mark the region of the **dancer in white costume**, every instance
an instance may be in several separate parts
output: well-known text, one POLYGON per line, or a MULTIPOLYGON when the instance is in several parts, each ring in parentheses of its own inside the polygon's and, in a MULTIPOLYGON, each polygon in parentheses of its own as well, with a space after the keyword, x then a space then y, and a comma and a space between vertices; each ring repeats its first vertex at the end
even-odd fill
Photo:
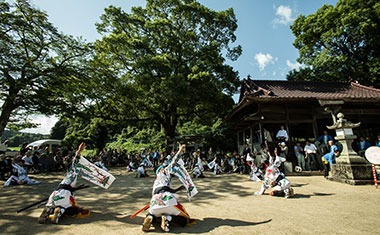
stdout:
POLYGON ((196 159, 195 168, 194 166, 193 172, 193 176, 196 178, 205 178, 204 174, 203 173, 204 169, 201 157, 200 156, 199 154, 196 159))
POLYGON ((215 175, 220 174, 222 173, 222 169, 218 162, 219 162, 216 156, 213 160, 214 161, 209 162, 208 164, 208 168, 213 171, 214 176, 215 175))
POLYGON ((39 183, 41 182, 30 179, 27 174, 27 170, 24 170, 26 169, 22 167, 22 159, 20 158, 16 158, 15 162, 12 163, 12 168, 13 166, 12 173, 12 174, 4 184, 4 186, 17 185, 27 184, 30 185, 37 184, 41 184, 39 183))
POLYGON ((247 165, 250 166, 251 170, 249 178, 250 178, 250 180, 258 182, 262 180, 263 179, 262 172, 255 164, 254 161, 255 159, 251 157, 251 155, 252 154, 248 153, 246 159, 247 165))
POLYGON ((58 224, 59 221, 62 215, 67 215, 80 218, 82 217, 86 217, 90 215, 90 210, 82 208, 78 206, 74 197, 74 192, 80 187, 77 187, 77 179, 81 169, 78 169, 77 165, 79 161, 81 152, 85 149, 85 144, 81 143, 79 146, 77 151, 67 172, 65 177, 59 185, 57 190, 53 191, 49 198, 47 203, 40 216, 38 220, 39 223, 46 223, 49 219, 51 223, 58 224))
POLYGON ((152 196, 150 203, 149 211, 144 221, 142 228, 143 231, 148 231, 152 230, 152 222, 161 218, 161 227, 164 232, 169 232, 170 228, 170 224, 174 223, 183 226, 194 222, 185 209, 178 201, 178 196, 176 193, 179 189, 186 188, 189 199, 197 193, 195 186, 184 170, 185 168, 181 165, 178 169, 178 164, 184 164, 181 158, 180 160, 180 155, 185 146, 186 145, 181 145, 177 153, 172 158, 167 160, 165 164, 159 167, 156 172, 157 175, 153 185, 152 196), (174 175, 178 176, 184 185, 177 189, 172 189, 172 184, 171 180, 174 175))
POLYGON ((287 198, 294 196, 294 191, 292 187, 291 189, 291 183, 279 169, 280 164, 282 163, 280 161, 276 161, 270 165, 266 170, 265 176, 260 191, 256 192, 255 191, 255 195, 262 195, 267 189, 272 188, 270 192, 271 197, 272 196, 283 196, 287 198))

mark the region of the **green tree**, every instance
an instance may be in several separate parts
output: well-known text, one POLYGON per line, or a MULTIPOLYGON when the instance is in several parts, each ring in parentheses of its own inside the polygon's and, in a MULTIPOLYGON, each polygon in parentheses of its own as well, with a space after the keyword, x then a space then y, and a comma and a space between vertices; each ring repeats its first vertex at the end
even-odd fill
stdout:
POLYGON ((66 132, 67 129, 69 125, 69 121, 65 118, 57 121, 55 125, 53 126, 51 130, 50 137, 52 139, 58 139, 62 140, 65 138, 66 132))
MULTIPOLYGON (((231 97, 236 90, 239 84, 238 76, 231 66, 226 64, 226 58, 233 60, 237 59, 241 53, 241 46, 231 47, 232 43, 236 40, 234 33, 237 27, 235 15, 232 9, 218 12, 209 9, 194 0, 147 0, 146 7, 133 7, 131 13, 127 13, 118 8, 112 6, 106 9, 96 29, 105 36, 95 43, 96 58, 93 63, 97 69, 106 68, 118 77, 112 100, 103 100, 102 109, 113 110, 113 116, 120 120, 147 121, 155 121, 160 125, 167 139, 172 139, 177 135, 176 130, 178 123, 198 116, 205 119, 222 115, 230 108, 233 103, 231 97)), ((110 79, 109 75, 104 78, 110 79)))
POLYGON ((68 112, 79 108, 75 105, 83 100, 81 96, 74 95, 76 90, 80 88, 83 82, 79 73, 81 66, 85 66, 88 53, 88 46, 80 40, 60 33, 48 20, 47 14, 35 8, 26 0, 16 0, 11 3, 0 1, 0 105, 0 136, 6 127, 16 123, 23 128, 29 121, 26 117, 32 113, 51 114, 60 113, 64 110, 68 112))
POLYGON ((365 85, 372 85, 380 88, 380 2, 375 0, 361 1, 363 0, 339 0, 335 7, 330 5, 324 5, 313 14, 308 16, 300 15, 290 28, 295 36, 294 46, 299 50, 299 57, 297 61, 306 66, 298 71, 292 70, 288 75, 288 80, 339 81, 356 80, 365 85))

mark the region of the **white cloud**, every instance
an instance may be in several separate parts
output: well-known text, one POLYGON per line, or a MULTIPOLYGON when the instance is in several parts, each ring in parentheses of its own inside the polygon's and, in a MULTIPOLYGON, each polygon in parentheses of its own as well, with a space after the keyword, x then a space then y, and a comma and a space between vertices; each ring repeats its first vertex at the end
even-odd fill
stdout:
POLYGON ((274 60, 273 56, 267 53, 268 54, 264 54, 260 52, 254 56, 254 59, 257 63, 259 67, 260 71, 263 71, 268 64, 270 63, 274 64, 274 60))
POLYGON ((37 115, 29 117, 31 118, 33 123, 41 124, 36 128, 30 128, 21 130, 22 132, 33 133, 46 134, 50 134, 51 128, 54 127, 54 126, 58 120, 58 118, 53 116, 48 117, 43 115, 37 115))
POLYGON ((295 70, 299 70, 302 66, 301 64, 297 62, 293 63, 289 60, 286 60, 286 63, 288 67, 292 70, 295 69, 295 70))
POLYGON ((276 8, 276 18, 274 19, 274 23, 277 24, 282 24, 287 25, 293 22, 294 20, 294 18, 292 16, 292 10, 289 6, 285 6, 281 5, 280 6, 276 8))

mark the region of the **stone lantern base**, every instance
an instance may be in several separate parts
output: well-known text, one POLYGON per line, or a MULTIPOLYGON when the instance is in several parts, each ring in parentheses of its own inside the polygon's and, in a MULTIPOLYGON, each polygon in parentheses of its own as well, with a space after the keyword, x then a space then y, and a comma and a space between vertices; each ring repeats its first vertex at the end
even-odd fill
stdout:
POLYGON ((337 164, 332 164, 329 180, 355 185, 374 184, 372 170, 372 166, 369 164, 362 164, 342 163, 335 163, 337 164))

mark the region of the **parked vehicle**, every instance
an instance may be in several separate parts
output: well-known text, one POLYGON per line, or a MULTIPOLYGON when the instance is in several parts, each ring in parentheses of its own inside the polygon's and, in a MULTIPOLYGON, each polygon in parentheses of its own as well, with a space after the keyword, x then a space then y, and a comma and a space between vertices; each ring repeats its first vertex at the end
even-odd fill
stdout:
POLYGON ((43 139, 41 140, 35 141, 27 145, 28 148, 32 148, 33 149, 37 148, 41 146, 49 146, 49 152, 51 152, 57 147, 61 145, 62 140, 52 139, 43 139))

